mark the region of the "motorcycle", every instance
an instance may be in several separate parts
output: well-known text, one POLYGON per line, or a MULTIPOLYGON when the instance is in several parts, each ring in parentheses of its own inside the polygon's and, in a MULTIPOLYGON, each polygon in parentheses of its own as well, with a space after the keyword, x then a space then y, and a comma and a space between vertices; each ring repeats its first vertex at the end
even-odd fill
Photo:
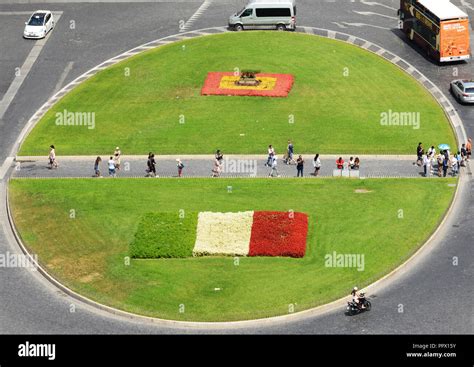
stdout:
POLYGON ((360 293, 359 298, 359 304, 354 301, 348 302, 347 311, 350 316, 366 311, 370 311, 371 307, 371 301, 367 300, 364 293, 360 293))

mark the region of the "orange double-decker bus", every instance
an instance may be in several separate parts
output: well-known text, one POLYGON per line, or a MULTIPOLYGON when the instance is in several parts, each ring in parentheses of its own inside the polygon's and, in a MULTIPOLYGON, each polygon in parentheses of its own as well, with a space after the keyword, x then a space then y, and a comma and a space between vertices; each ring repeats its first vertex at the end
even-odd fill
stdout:
POLYGON ((402 28, 408 38, 421 46, 429 56, 440 62, 449 62, 470 59, 470 48, 469 19, 468 15, 448 0, 401 0, 399 15, 402 28))

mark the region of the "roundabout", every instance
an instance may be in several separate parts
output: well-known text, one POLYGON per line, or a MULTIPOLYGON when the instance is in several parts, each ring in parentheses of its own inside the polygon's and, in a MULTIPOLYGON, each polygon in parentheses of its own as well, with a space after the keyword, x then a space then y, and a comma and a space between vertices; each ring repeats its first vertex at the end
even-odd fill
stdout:
MULTIPOLYGON (((382 180, 344 181, 332 179, 293 181, 191 179, 125 180, 114 181, 68 180, 12 180, 10 186, 12 213, 23 240, 28 248, 39 255, 40 261, 50 273, 67 286, 93 300, 128 311, 148 316, 187 321, 230 321, 269 317, 301 311, 338 299, 356 282, 363 287, 385 275, 409 258, 425 241, 441 221, 455 190, 452 180, 382 180), (194 211, 294 210, 308 213, 310 221, 306 256, 301 260, 277 258, 238 259, 212 258, 133 260, 127 264, 128 249, 140 217, 148 212, 177 213, 181 210, 194 211), (364 255, 364 269, 347 266, 328 266, 324 260, 329 254, 336 258, 338 254, 364 255), (380 240, 387 231, 394 234, 381 245, 380 240), (77 216, 66 220, 72 209, 77 216), (433 194, 439 199, 433 202, 428 199, 433 194), (230 185, 234 188, 230 197, 227 189, 230 185), (399 218, 400 208, 407 217, 399 218)), ((323 153, 406 153, 412 151, 411 141, 417 141, 420 131, 432 141, 455 141, 446 117, 430 94, 404 73, 379 57, 338 41, 303 35, 290 35, 319 43, 319 51, 341 51, 346 59, 353 50, 357 82, 368 79, 366 87, 352 92, 350 80, 340 90, 348 93, 348 98, 338 101, 331 61, 326 62, 325 83, 311 78, 302 60, 289 62, 284 72, 291 72, 291 65, 298 65, 294 88, 285 101, 228 100, 234 97, 218 97, 217 109, 212 109, 195 93, 200 87, 194 76, 204 74, 190 64, 186 72, 164 67, 175 78, 170 81, 168 100, 158 101, 171 110, 168 115, 159 109, 153 112, 155 119, 163 113, 166 118, 157 126, 139 114, 144 104, 157 105, 137 94, 130 112, 120 92, 114 108, 100 100, 115 85, 108 80, 127 68, 140 72, 140 80, 152 81, 139 58, 160 55, 159 50, 148 52, 105 70, 74 89, 49 110, 23 143, 20 154, 35 155, 36 149, 52 139, 68 155, 104 154, 120 137, 107 136, 107 126, 127 131, 128 140, 119 143, 132 153, 141 154, 150 150, 166 154, 205 153, 217 146, 233 153, 258 153, 268 140, 285 142, 289 135, 297 137, 301 152, 311 153, 316 147, 323 153), (243 122, 251 138, 244 142, 236 141, 236 125, 229 111, 251 111, 252 115, 266 116, 265 111, 272 107, 278 112, 258 121, 270 130, 273 122, 282 120, 291 110, 288 104, 292 97, 298 113, 319 114, 314 120, 306 117, 301 124, 288 124, 288 116, 276 134, 253 128, 243 122), (85 110, 84 106, 96 102, 110 114, 103 127, 98 122, 91 133, 82 126, 59 126, 52 123, 55 112, 63 110, 85 110), (380 114, 397 104, 396 111, 421 110, 428 116, 420 130, 404 125, 389 131, 380 122, 380 114), (311 102, 319 95, 308 86, 323 86, 331 84, 331 100, 338 104, 339 115, 310 109, 311 102), (165 126, 181 110, 188 110, 189 116, 206 116, 201 122, 197 117, 187 132, 174 118, 174 125, 165 126), (388 88, 404 86, 415 89, 407 101, 386 93, 379 83, 388 88), (374 90, 385 97, 367 112, 365 98, 374 99, 374 90), (376 76, 368 78, 367 70, 356 72, 367 61, 376 76), (347 123, 341 134, 332 134, 334 122, 343 124, 347 123), (215 120, 219 122, 219 140, 211 141, 215 120), (321 140, 310 135, 313 128, 322 136, 321 140), (188 79, 194 89, 180 83, 188 79), (343 107, 353 100, 349 110, 343 107), (120 117, 119 125, 110 125, 120 117), (353 118, 361 123, 354 127, 353 118)), ((162 47, 164 51, 182 53, 194 48, 190 40, 162 47)), ((244 67, 269 68, 274 61, 260 60, 257 52, 256 64, 244 67)), ((197 39, 208 48, 223 40, 225 36, 208 36, 218 38, 212 43, 204 37, 197 39)), ((341 62, 338 72, 340 80, 349 79, 341 62)), ((126 93, 148 92, 149 88, 142 86, 126 93)), ((224 67, 229 70, 236 62, 232 58, 224 67)), ((105 116, 98 107, 96 122, 105 116)), ((313 63, 309 49, 302 53, 313 63)), ((206 69, 212 65, 201 60, 206 69)))

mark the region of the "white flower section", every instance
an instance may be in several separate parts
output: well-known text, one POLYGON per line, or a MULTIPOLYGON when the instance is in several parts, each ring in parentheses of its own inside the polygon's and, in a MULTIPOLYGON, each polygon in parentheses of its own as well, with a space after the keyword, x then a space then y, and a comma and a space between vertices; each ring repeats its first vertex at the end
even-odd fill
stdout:
POLYGON ((227 213, 200 212, 198 216, 197 233, 196 240, 193 252, 193 256, 219 255, 234 256, 247 256, 249 251, 250 238, 254 211, 248 211, 249 212, 227 213))

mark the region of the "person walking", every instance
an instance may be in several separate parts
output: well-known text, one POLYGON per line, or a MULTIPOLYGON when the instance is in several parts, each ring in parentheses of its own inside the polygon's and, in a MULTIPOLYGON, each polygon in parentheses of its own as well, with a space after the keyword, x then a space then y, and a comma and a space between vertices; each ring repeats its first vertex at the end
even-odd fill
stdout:
POLYGON ((449 165, 449 159, 444 156, 443 157, 443 163, 442 167, 443 171, 443 177, 446 177, 447 176, 447 172, 449 165))
POLYGON ((275 151, 272 145, 269 145, 268 148, 267 153, 268 151, 267 163, 266 161, 265 166, 271 167, 272 166, 273 158, 275 155, 275 151))
POLYGON ((152 153, 150 153, 147 162, 147 167, 148 177, 157 177, 156 172, 156 164, 155 155, 152 153))
POLYGON ((304 158, 303 160, 302 155, 299 155, 297 161, 296 160, 297 166, 297 177, 303 177, 304 173, 304 158))
POLYGON ((223 153, 218 149, 215 154, 215 160, 216 158, 221 166, 223 159, 223 153))
POLYGON ((214 159, 214 163, 212 171, 212 177, 220 177, 221 169, 221 165, 219 160, 217 157, 214 159))
POLYGON ((424 152, 423 146, 421 142, 420 142, 417 147, 417 159, 416 163, 419 167, 420 166, 422 165, 424 152))
POLYGON ((294 163, 296 163, 293 158, 294 152, 294 147, 292 142, 290 141, 292 140, 288 140, 287 151, 287 155, 285 163, 289 165, 293 162, 294 163))
POLYGON ((108 162, 108 166, 109 176, 115 178, 116 176, 116 171, 115 162, 112 155, 110 158, 108 162))
POLYGON ((184 165, 179 158, 175 160, 177 161, 177 162, 178 176, 178 177, 182 177, 182 171, 184 167, 184 165))
POLYGON ((464 166, 466 165, 467 153, 466 147, 465 144, 462 144, 460 151, 461 157, 461 166, 465 167, 464 166))
POLYGON ((472 153, 472 138, 470 137, 469 136, 468 141, 466 144, 466 161, 469 161, 472 153))
POLYGON ((423 163, 424 177, 426 177, 428 176, 428 172, 431 172, 430 167, 430 162, 429 155, 427 154, 423 156, 423 163))
POLYGON ((95 161, 94 166, 94 170, 95 176, 93 177, 102 177, 100 169, 100 164, 102 160, 100 156, 98 156, 95 161))
POLYGON ((451 168, 452 176, 454 177, 458 174, 459 170, 458 160, 455 154, 451 158, 450 162, 451 164, 451 168))
POLYGON ((433 147, 432 145, 428 151, 428 157, 430 161, 430 173, 432 176, 433 172, 434 164, 436 160, 436 150, 434 146, 433 147))
POLYGON ((277 157, 273 155, 271 165, 271 170, 269 174, 269 177, 275 177, 276 174, 276 177, 280 177, 279 172, 278 174, 277 163, 277 157))
POLYGON ((121 151, 119 147, 116 147, 114 153, 113 157, 117 171, 121 169, 121 151))
POLYGON ((50 169, 57 168, 58 168, 58 163, 56 159, 55 145, 50 145, 50 149, 49 156, 48 155, 50 169))
POLYGON ((442 175, 443 164, 444 158, 443 154, 440 152, 437 157, 437 171, 438 177, 441 177, 442 175))
POLYGON ((317 154, 316 154, 313 160, 314 173, 313 174, 315 177, 318 176, 321 168, 321 161, 319 157, 319 153, 317 154))

